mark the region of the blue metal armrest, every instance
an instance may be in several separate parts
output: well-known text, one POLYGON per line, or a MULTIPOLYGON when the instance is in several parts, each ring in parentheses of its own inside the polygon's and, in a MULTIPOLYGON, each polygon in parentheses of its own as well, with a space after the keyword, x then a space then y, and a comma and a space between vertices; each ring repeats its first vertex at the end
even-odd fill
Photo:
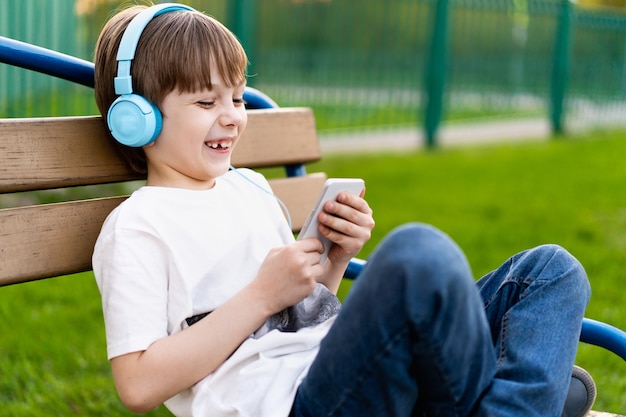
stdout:
POLYGON ((89 87, 94 87, 94 68, 93 63, 71 56, 23 42, 0 36, 0 62, 46 74, 50 75, 89 87))
MULTIPOLYGON (((611 325, 584 317, 581 330, 580 341, 585 343, 595 345, 606 349, 616 354, 626 361, 626 332, 611 325)), ((351 261, 346 270, 344 277, 350 279, 356 279, 367 262, 356 258, 351 261)))
POLYGON ((583 342, 604 348, 616 354, 626 361, 626 332, 620 329, 602 322, 587 318, 586 317, 583 321, 580 340, 583 342))
MULTIPOLYGON (((94 87, 94 63, 45 48, 8 38, 0 36, 0 62, 53 76, 59 78, 92 88, 94 87)), ((258 90, 247 86, 243 97, 247 104, 247 108, 254 109, 275 108, 279 106, 267 95, 258 90)))

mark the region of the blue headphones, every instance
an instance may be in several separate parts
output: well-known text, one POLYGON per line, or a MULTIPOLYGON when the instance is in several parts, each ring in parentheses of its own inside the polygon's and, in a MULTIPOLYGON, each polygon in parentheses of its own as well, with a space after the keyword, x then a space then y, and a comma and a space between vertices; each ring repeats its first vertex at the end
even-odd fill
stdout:
POLYGON ((131 147, 143 147, 153 142, 160 133, 162 124, 162 118, 160 110, 153 104, 141 95, 133 94, 130 70, 131 62, 134 58, 138 41, 144 29, 153 18, 164 13, 181 10, 195 11, 192 7, 174 3, 165 3, 150 7, 137 15, 129 24, 122 37, 117 55, 118 69, 117 75, 114 80, 115 93, 120 96, 113 103, 107 112, 107 124, 113 137, 122 144, 131 147))

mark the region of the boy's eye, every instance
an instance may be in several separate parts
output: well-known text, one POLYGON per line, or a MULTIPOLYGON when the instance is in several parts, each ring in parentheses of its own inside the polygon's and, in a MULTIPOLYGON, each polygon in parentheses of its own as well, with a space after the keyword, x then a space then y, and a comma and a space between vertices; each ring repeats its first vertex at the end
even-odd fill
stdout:
POLYGON ((215 104, 214 103, 213 101, 199 101, 197 104, 202 107, 210 107, 215 104))
POLYGON ((234 104, 237 105, 245 105, 248 103, 242 98, 234 98, 233 101, 234 104))

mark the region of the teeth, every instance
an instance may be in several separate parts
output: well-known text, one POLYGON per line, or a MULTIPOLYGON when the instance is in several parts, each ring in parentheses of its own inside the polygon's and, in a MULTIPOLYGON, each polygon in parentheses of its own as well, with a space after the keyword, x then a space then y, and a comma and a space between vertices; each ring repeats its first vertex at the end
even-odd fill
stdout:
POLYGON ((208 143, 208 146, 213 149, 228 149, 229 147, 230 146, 226 144, 214 143, 208 143))

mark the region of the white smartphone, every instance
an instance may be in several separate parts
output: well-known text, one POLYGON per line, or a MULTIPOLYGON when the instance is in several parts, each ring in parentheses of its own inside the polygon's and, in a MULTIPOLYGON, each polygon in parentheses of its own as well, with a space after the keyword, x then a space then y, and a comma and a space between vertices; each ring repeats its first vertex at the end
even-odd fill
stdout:
POLYGON ((364 180, 360 179, 346 178, 332 178, 326 180, 325 185, 319 196, 317 201, 305 222, 298 237, 298 240, 309 238, 318 238, 324 246, 324 253, 322 254, 321 263, 323 264, 327 258, 328 252, 332 243, 318 232, 318 217, 325 203, 330 200, 335 201, 341 192, 347 192, 356 195, 360 195, 364 188, 364 180))

